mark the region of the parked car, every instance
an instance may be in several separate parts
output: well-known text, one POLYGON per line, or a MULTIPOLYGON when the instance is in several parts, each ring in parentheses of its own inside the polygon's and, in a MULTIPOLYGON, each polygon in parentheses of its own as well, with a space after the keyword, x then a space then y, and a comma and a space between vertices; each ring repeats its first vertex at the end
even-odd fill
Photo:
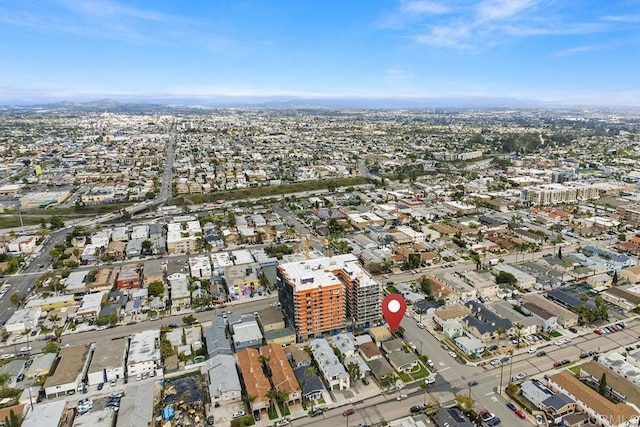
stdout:
POLYGON ((522 373, 518 373, 515 377, 516 380, 521 380, 525 378, 526 376, 526 374, 522 373))
POLYGON ((395 400, 399 400, 398 401, 406 399, 408 396, 405 394, 401 394, 395 398, 397 399, 395 400))
POLYGON ((513 403, 509 402, 505 405, 510 409, 510 410, 515 411, 517 410, 516 406, 513 403))
POLYGON ((451 351, 448 352, 451 357, 456 358, 457 356, 455 352, 451 351))
POLYGON ((424 408, 421 406, 417 405, 415 406, 411 406, 410 408, 410 412, 413 413, 420 413, 424 408))
POLYGON ((213 426, 214 424, 214 417, 213 415, 209 415, 206 419, 206 422, 208 426, 213 426))
POLYGON ((16 382, 20 382, 24 380, 25 376, 22 372, 21 374, 18 375, 16 379, 16 382))
POLYGON ((346 410, 341 414, 344 416, 349 416, 354 414, 355 413, 355 409, 351 408, 346 410))
POLYGON ((104 383, 99 383, 97 387, 98 390, 102 390, 104 386, 104 383))
POLYGON ((278 427, 282 427, 290 424, 289 420, 287 419, 282 419, 275 423, 275 426, 278 427))
POLYGON ((234 419, 242 417, 246 415, 245 411, 237 411, 232 414, 232 418, 234 419))
POLYGON ((417 323, 417 327, 421 329, 425 329, 425 325, 422 323, 417 323))
POLYGON ((434 384, 436 381, 434 377, 427 377, 425 380, 425 384, 428 385, 434 384))
POLYGON ((577 328, 573 327, 571 327, 570 326, 569 331, 573 333, 578 333, 578 332, 577 328))
POLYGON ((309 413, 310 418, 311 417, 315 417, 323 414, 323 410, 317 408, 315 409, 309 413))
POLYGON ((517 409, 515 412, 515 413, 518 417, 522 419, 526 419, 526 415, 521 409, 517 409))
POLYGON ((468 386, 471 386, 469 387, 477 385, 479 383, 475 380, 472 380, 468 382, 468 386))

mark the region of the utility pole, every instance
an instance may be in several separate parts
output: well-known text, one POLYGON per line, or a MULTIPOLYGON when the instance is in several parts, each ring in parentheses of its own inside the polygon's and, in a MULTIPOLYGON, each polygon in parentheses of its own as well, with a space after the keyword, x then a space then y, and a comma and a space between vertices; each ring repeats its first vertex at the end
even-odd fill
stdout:
POLYGON ((501 360, 500 380, 498 388, 498 394, 501 394, 502 392, 503 374, 503 372, 504 362, 501 360))

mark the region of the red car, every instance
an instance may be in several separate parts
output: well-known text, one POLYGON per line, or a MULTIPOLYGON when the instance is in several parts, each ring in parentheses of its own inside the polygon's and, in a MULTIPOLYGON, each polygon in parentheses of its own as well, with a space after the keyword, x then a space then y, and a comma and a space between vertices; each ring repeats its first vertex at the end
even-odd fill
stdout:
POLYGON ((522 419, 525 419, 526 417, 525 413, 520 409, 516 409, 518 410, 514 411, 517 416, 522 419))
POLYGON ((354 414, 355 413, 355 409, 351 408, 352 409, 349 409, 345 411, 344 411, 342 415, 345 416, 349 416, 354 414))

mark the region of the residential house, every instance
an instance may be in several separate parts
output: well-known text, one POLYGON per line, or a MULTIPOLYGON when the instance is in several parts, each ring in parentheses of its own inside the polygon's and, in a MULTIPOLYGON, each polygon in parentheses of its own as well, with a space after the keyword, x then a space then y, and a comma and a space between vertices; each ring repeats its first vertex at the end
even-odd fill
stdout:
POLYGON ((263 371, 259 351, 253 348, 244 348, 237 353, 238 363, 246 391, 248 395, 252 396, 253 400, 249 403, 251 411, 265 412, 269 409, 271 402, 267 395, 272 386, 263 371))
POLYGON ((329 344, 324 338, 317 338, 311 341, 311 351, 323 377, 332 390, 336 387, 341 390, 350 388, 350 378, 345 368, 340 362, 338 358, 329 344))
POLYGON ((232 401, 237 401, 241 400, 242 394, 242 389, 237 369, 235 363, 234 358, 231 354, 219 353, 206 360, 204 368, 207 371, 209 379, 209 396, 213 405, 232 401))
POLYGON ((260 352, 266 361, 272 384, 274 389, 285 393, 287 397, 285 403, 289 404, 293 404, 301 402, 302 396, 302 392, 299 385, 292 368, 282 348, 279 344, 267 344, 261 348, 260 352))
POLYGON ((633 407, 625 403, 614 403, 599 394, 587 385, 583 383, 568 370, 564 370, 549 377, 548 382, 551 389, 565 394, 575 400, 578 408, 586 413, 592 418, 596 420, 596 423, 605 427, 615 427, 638 426, 640 419, 640 413, 633 407))

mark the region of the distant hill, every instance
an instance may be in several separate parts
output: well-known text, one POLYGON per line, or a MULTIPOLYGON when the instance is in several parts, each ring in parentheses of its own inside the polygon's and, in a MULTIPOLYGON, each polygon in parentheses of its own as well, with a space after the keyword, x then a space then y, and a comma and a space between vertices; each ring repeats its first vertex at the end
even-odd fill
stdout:
POLYGON ((216 108, 336 108, 391 109, 466 108, 545 108, 562 106, 530 99, 507 98, 497 97, 450 97, 414 98, 370 97, 333 98, 261 97, 242 97, 220 96, 203 98, 147 98, 135 100, 116 100, 107 98, 93 101, 63 101, 47 103, 41 102, 14 102, 10 105, 3 105, 9 107, 57 110, 107 112, 148 112, 186 110, 196 110, 216 108))

